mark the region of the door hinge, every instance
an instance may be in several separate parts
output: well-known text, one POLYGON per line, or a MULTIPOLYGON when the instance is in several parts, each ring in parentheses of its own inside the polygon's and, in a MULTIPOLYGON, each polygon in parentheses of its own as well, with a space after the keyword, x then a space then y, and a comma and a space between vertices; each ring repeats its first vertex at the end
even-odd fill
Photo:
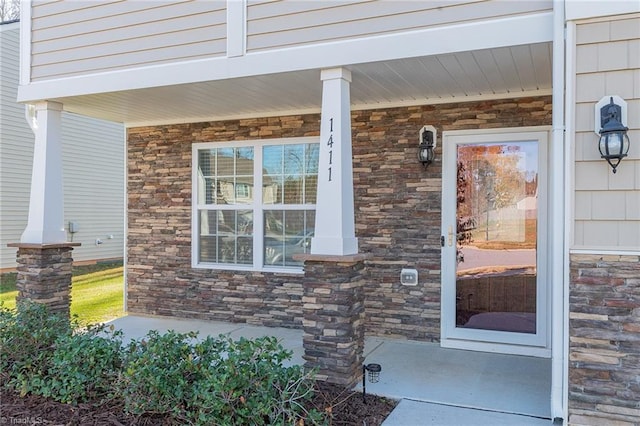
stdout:
POLYGON ((441 236, 440 240, 441 244, 441 247, 444 247, 445 245, 445 236, 441 236))

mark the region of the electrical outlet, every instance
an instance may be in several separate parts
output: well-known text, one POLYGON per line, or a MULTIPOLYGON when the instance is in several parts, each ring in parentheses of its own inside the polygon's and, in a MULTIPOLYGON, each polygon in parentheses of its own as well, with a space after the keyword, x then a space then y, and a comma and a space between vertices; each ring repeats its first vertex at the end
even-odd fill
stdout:
POLYGON ((418 282, 418 273, 416 269, 402 269, 401 274, 401 283, 402 285, 411 286, 416 286, 418 282))

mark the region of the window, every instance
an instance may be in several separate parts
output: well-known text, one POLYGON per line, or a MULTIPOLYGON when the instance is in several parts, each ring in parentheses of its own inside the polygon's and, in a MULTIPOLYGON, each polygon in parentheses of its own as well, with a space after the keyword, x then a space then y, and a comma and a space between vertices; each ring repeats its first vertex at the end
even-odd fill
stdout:
POLYGON ((194 267, 203 267, 233 269, 298 269, 302 264, 292 258, 294 254, 309 252, 314 227, 319 148, 316 138, 295 139, 224 143, 211 143, 193 144, 193 240, 192 263, 194 267))

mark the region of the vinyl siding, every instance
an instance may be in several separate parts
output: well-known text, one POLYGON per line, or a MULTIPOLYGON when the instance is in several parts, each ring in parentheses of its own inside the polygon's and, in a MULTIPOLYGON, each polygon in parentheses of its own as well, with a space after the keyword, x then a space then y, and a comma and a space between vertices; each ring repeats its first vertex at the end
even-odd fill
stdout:
MULTIPOLYGON (((80 230, 72 239, 83 244, 73 251, 74 261, 83 261, 122 257, 124 240, 124 130, 121 124, 98 120, 63 112, 62 119, 65 229, 71 219, 79 224, 80 230), (95 239, 100 238, 104 243, 96 247, 95 239)), ((15 102, 17 91, 19 71, 19 28, 18 23, 0 26, 1 51, 0 78, 0 269, 15 267, 16 248, 6 248, 9 242, 18 242, 27 222, 33 151, 34 137, 25 120, 24 106, 15 102)))
POLYGON ((228 41, 232 46, 229 56, 243 56, 245 44, 247 54, 352 40, 426 29, 552 11, 552 0, 443 0, 421 1, 399 0, 248 0, 245 13, 246 23, 241 19, 228 27, 226 0, 150 1, 109 1, 99 0, 90 2, 34 0, 31 9, 31 81, 35 82, 164 64, 186 62, 199 59, 226 58, 228 41), (241 21, 247 28, 239 28, 241 21))
POLYGON ((390 33, 423 29, 438 26, 458 24, 473 21, 551 10, 552 2, 548 0, 532 1, 461 0, 429 1, 366 0, 348 1, 317 1, 249 0, 247 11, 247 52, 296 46, 374 36, 390 33))
POLYGON ((226 1, 197 0, 193 1, 124 1, 64 2, 34 1, 32 7, 32 60, 31 75, 32 81, 67 76, 88 74, 109 70, 130 68, 148 65, 226 55, 226 1))
POLYGON ((635 17, 578 23, 576 27, 576 107, 575 166, 575 198, 574 202, 575 222, 573 248, 595 250, 640 250, 640 151, 638 143, 640 139, 640 17, 635 17), (617 95, 627 101, 628 133, 631 143, 628 157, 622 160, 615 175, 605 160, 601 159, 598 149, 598 136, 594 132, 594 106, 603 96, 617 95))

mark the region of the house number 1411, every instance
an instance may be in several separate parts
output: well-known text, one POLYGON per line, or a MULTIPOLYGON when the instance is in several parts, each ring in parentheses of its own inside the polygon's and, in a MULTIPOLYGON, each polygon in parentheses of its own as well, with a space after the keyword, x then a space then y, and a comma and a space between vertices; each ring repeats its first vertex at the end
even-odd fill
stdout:
POLYGON ((329 118, 330 126, 330 133, 329 138, 327 142, 327 146, 329 146, 328 176, 328 181, 332 181, 332 150, 334 142, 333 141, 333 118, 329 118))

